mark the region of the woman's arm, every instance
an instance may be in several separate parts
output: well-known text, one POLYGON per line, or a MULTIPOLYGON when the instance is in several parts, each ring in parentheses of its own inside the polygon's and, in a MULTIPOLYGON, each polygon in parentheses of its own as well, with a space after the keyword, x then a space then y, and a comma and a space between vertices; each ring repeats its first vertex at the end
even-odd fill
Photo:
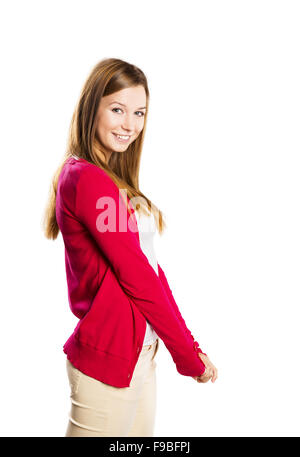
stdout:
POLYGON ((169 300, 172 305, 174 310, 184 329, 189 338, 193 339, 193 346, 195 351, 207 355, 200 349, 199 344, 197 341, 195 341, 193 336, 190 331, 187 327, 185 321, 182 316, 175 300, 168 282, 165 274, 164 271, 159 263, 158 264, 158 269, 159 277, 161 281, 168 296, 169 300))
POLYGON ((158 335, 163 341, 171 355, 179 373, 188 376, 200 376, 205 370, 205 366, 194 349, 192 339, 188 337, 186 331, 177 315, 159 278, 147 259, 140 246, 137 234, 130 230, 129 223, 131 219, 129 215, 124 202, 120 195, 119 189, 106 172, 93 165, 88 165, 83 168, 76 186, 75 215, 86 228, 97 244, 99 248, 109 262, 124 291, 152 326, 158 335), (113 223, 109 230, 105 230, 104 223, 113 223))

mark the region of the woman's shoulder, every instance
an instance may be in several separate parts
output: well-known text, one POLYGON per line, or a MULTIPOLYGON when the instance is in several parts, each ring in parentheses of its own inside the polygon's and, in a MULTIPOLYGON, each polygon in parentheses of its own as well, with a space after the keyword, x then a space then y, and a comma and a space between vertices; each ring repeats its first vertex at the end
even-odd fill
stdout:
POLYGON ((93 194, 116 194, 115 183, 104 170, 82 158, 74 158, 73 156, 67 158, 62 169, 58 180, 57 191, 57 197, 62 198, 64 202, 71 202, 74 206, 78 193, 83 194, 83 199, 92 198, 93 194))
POLYGON ((76 185, 79 180, 86 179, 88 180, 91 179, 91 183, 95 178, 99 183, 99 177, 102 177, 101 182, 104 182, 109 185, 114 185, 114 183, 110 176, 107 174, 105 170, 92 163, 85 159, 77 157, 73 155, 67 159, 64 166, 66 169, 65 178, 76 182, 76 185))

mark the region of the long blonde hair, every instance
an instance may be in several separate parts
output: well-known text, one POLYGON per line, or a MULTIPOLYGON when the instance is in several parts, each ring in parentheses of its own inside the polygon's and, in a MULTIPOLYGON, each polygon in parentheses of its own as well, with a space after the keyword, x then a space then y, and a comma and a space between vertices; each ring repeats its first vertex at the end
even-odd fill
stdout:
POLYGON ((120 59, 108 58, 100 61, 94 66, 83 87, 71 120, 66 151, 62 161, 53 176, 49 192, 49 196, 44 215, 43 224, 43 230, 46 238, 55 240, 59 233, 59 229, 56 218, 56 199, 58 180, 63 167, 67 159, 73 156, 84 159, 101 168, 108 174, 120 189, 126 189, 129 200, 133 197, 143 204, 137 204, 135 209, 145 212, 143 202, 147 204, 147 209, 153 213, 159 234, 162 234, 166 226, 162 211, 157 208, 141 191, 139 187, 139 172, 142 149, 145 133, 149 101, 149 91, 146 77, 142 71, 134 65, 120 59), (101 98, 128 87, 138 86, 142 84, 146 93, 146 110, 143 129, 135 141, 129 145, 126 151, 122 152, 113 151, 107 163, 103 161, 96 151, 102 148, 96 138, 96 114, 101 98))

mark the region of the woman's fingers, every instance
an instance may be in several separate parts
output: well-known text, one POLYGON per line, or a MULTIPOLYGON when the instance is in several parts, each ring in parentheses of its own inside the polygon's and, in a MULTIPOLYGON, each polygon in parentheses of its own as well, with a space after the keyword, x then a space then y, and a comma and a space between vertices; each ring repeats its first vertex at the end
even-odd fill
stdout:
POLYGON ((206 367, 206 369, 203 375, 201 375, 201 381, 199 382, 207 382, 210 378, 212 382, 215 382, 218 376, 217 370, 216 368, 209 359, 208 357, 203 354, 199 352, 198 355, 201 360, 202 360, 206 367), (208 375, 210 375, 208 379, 206 379, 207 374, 208 375))
POLYGON ((213 373, 212 382, 215 382, 217 378, 217 374, 218 375, 216 367, 214 367, 213 373))
POLYGON ((203 354, 199 352, 198 355, 204 364, 206 368, 204 373, 200 376, 193 378, 198 382, 205 383, 209 381, 211 378, 211 382, 215 382, 218 376, 218 373, 216 368, 209 359, 208 357, 203 354))
POLYGON ((208 382, 212 375, 210 367, 207 366, 205 372, 200 376, 199 377, 199 382, 205 383, 208 382))

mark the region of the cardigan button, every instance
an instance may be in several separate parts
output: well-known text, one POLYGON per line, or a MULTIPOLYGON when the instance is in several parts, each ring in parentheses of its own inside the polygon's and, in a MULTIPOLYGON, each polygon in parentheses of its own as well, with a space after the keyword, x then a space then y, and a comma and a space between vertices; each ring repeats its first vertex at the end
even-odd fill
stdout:
POLYGON ((130 372, 128 375, 128 379, 130 376, 130 372))
POLYGON ((137 353, 139 353, 140 349, 140 347, 137 348, 137 353))

